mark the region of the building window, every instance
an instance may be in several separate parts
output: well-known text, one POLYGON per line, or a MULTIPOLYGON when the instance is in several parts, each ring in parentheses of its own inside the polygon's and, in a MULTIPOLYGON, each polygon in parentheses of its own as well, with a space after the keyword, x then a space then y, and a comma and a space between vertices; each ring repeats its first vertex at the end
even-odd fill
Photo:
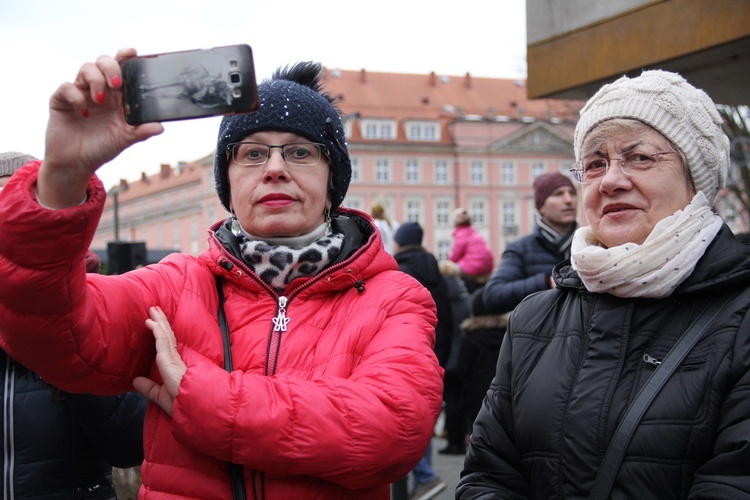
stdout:
POLYGON ((414 159, 409 159, 406 163, 405 177, 406 183, 414 184, 419 182, 419 168, 418 161, 414 159))
POLYGON ((545 172, 545 168, 543 163, 541 162, 533 162, 532 165, 531 169, 532 175, 532 180, 534 180, 545 172))
POLYGON ((177 250, 178 252, 180 249, 180 220, 178 219, 173 222, 173 249, 177 250))
POLYGON ((356 183, 360 181, 361 172, 359 158, 351 158, 351 183, 356 183))
POLYGON ((448 162, 445 160, 438 160, 435 162, 434 179, 436 184, 447 184, 449 181, 449 177, 448 162))
POLYGON ((376 183, 390 183, 390 165, 388 160, 384 159, 377 159, 376 162, 376 183))
POLYGON ((451 206, 449 202, 444 200, 438 200, 435 205, 435 221, 437 227, 450 227, 451 221, 450 214, 451 210, 451 206))
POLYGON ((515 167, 513 162, 503 162, 502 167, 502 183, 505 185, 515 185, 515 167))
POLYGON ((434 142, 440 140, 439 128, 437 123, 431 122, 416 121, 414 122, 406 122, 405 127, 407 138, 410 141, 429 141, 434 142))
POLYGON ((483 184, 485 176, 484 173, 484 166, 483 162, 479 161, 472 161, 470 164, 470 182, 473 184, 483 184))
POLYGON ((486 223, 486 206, 484 201, 474 200, 470 202, 469 211, 472 221, 473 225, 478 226, 484 226, 486 223))
POLYGON ((513 201, 504 201, 502 205, 502 218, 503 234, 506 236, 518 236, 517 211, 517 204, 513 201))
POLYGON ((391 120, 362 120, 361 124, 362 130, 362 135, 364 139, 396 139, 395 130, 395 122, 391 120))
POLYGON ((407 137, 408 140, 417 141, 421 139, 421 128, 419 125, 413 124, 408 127, 409 131, 407 137))
POLYGON ((424 128, 424 141, 439 141, 440 139, 439 130, 436 124, 427 124, 424 128))
POLYGON ((199 252, 198 229, 198 217, 194 215, 191 219, 191 229, 190 227, 191 235, 191 253, 196 256, 199 252))
POLYGON ((436 256, 439 261, 443 261, 447 260, 450 253, 452 242, 449 240, 439 240, 436 245, 437 247, 437 256, 436 256))
POLYGON ((417 222, 421 224, 421 216, 423 211, 421 201, 417 200, 407 200, 406 205, 406 220, 412 222, 417 222))

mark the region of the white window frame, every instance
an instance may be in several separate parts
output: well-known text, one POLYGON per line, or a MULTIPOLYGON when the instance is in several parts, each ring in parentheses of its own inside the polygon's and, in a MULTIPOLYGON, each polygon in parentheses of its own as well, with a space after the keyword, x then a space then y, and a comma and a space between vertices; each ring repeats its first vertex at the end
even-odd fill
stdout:
POLYGON ((451 222, 452 204, 449 199, 441 199, 439 198, 435 200, 435 223, 436 227, 440 227, 445 228, 451 227, 451 222))
POLYGON ((396 121, 391 120, 365 119, 360 121, 361 132, 363 139, 372 140, 384 139, 389 140, 396 139, 396 121))
POLYGON ((391 165, 389 160, 384 158, 380 158, 375 160, 375 181, 380 184, 385 184, 390 183, 391 175, 391 165))
POLYGON ((515 163, 512 161, 504 161, 501 166, 501 179, 503 185, 516 185, 516 180, 515 163))
POLYGON ((439 159, 434 162, 434 181, 436 184, 445 185, 450 183, 450 171, 449 164, 448 160, 439 159))
POLYGON ((432 121, 407 121, 405 124, 406 138, 410 141, 435 142, 440 141, 441 137, 439 123, 432 121))
POLYGON ((416 159, 407 159, 405 165, 405 172, 404 170, 405 182, 408 184, 418 184, 421 178, 419 161, 416 159))
POLYGON ((476 185, 485 183, 486 174, 485 169, 485 163, 480 160, 471 160, 469 166, 469 180, 471 184, 476 185))

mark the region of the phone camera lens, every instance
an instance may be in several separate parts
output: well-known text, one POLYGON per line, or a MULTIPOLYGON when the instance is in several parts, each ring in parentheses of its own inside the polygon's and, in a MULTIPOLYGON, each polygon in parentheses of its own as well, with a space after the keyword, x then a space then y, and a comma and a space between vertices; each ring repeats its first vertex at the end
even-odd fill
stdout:
POLYGON ((240 75, 239 73, 230 73, 230 82, 233 84, 239 84, 241 80, 240 75))

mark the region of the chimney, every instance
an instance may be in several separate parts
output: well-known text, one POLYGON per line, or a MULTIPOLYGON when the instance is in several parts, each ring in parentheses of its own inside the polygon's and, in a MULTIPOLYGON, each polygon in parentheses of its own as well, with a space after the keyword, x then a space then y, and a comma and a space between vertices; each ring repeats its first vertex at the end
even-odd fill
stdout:
POLYGON ((160 177, 162 178, 166 178, 170 177, 171 172, 171 168, 169 164, 161 164, 160 169, 160 177))
POLYGON ((364 84, 367 83, 367 74, 365 69, 363 67, 360 72, 360 82, 364 84))
POLYGON ((128 183, 126 179, 122 178, 120 180, 119 186, 124 190, 128 189, 128 183))
POLYGON ((469 72, 467 72, 465 76, 465 78, 464 83, 466 88, 472 88, 472 80, 471 76, 469 72))
POLYGON ((150 181, 148 177, 145 172, 142 171, 141 174, 141 182, 145 183, 146 184, 150 184, 150 181))
POLYGON ((429 85, 433 87, 435 87, 437 83, 437 77, 434 71, 432 71, 429 76, 429 85))

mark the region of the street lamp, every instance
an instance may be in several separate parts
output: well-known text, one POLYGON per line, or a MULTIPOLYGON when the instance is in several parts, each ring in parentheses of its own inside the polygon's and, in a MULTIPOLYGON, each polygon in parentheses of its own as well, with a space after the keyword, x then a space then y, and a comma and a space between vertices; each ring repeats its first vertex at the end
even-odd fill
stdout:
POLYGON ((113 196, 113 206, 114 228, 114 242, 120 242, 119 233, 119 204, 118 195, 126 191, 128 186, 121 184, 116 186, 109 190, 108 194, 113 196))

